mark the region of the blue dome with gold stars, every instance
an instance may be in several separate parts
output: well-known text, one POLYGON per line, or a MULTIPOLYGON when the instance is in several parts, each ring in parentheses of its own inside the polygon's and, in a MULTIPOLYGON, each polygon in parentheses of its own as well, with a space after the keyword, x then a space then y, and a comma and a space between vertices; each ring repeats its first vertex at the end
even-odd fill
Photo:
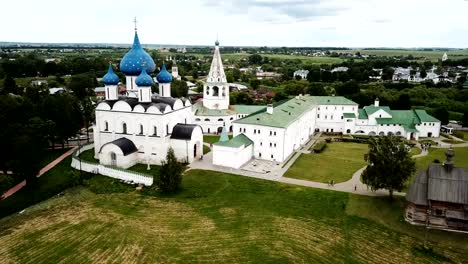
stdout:
POLYGON ((107 73, 103 76, 102 80, 105 85, 117 85, 119 82, 119 78, 113 71, 112 66, 113 65, 109 64, 109 68, 107 73))
POLYGON ((153 82, 153 80, 151 76, 143 69, 142 68, 140 75, 136 78, 135 83, 138 87, 148 87, 152 86, 153 82))
POLYGON ((158 74, 156 78, 157 78, 158 83, 168 83, 172 82, 172 77, 170 73, 166 70, 166 67, 164 63, 161 68, 161 70, 158 74))
POLYGON ((151 73, 155 71, 155 64, 153 60, 149 54, 142 48, 139 40, 137 32, 135 32, 134 41, 131 49, 127 52, 123 58, 120 63, 120 71, 124 73, 125 75, 130 76, 134 76, 139 75, 143 68, 145 68, 147 73, 151 73))

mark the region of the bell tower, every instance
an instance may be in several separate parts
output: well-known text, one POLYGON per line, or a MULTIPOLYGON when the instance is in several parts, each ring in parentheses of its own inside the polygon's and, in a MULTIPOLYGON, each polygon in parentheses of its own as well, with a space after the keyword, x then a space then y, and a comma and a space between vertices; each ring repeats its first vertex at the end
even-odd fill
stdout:
POLYGON ((218 110, 228 109, 229 105, 229 87, 226 78, 219 49, 219 41, 216 39, 213 58, 209 74, 208 74, 206 83, 204 84, 203 95, 203 103, 204 107, 211 109, 220 109, 218 110))

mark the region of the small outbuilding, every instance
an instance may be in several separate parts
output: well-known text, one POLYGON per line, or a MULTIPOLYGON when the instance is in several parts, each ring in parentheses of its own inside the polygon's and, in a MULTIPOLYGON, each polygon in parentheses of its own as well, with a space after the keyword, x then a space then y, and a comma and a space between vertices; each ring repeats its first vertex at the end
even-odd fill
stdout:
POLYGON ((442 164, 432 164, 425 170, 418 172, 417 177, 410 187, 406 197, 408 204, 405 211, 405 220, 411 224, 422 225, 433 228, 437 228, 452 231, 457 231, 468 232, 468 168, 454 167, 452 159, 455 154, 453 150, 449 149, 446 154, 447 160, 442 164))
POLYGON ((237 169, 249 161, 253 156, 253 141, 243 134, 240 134, 235 137, 229 140, 220 141, 213 144, 213 164, 216 165, 234 168, 237 169))

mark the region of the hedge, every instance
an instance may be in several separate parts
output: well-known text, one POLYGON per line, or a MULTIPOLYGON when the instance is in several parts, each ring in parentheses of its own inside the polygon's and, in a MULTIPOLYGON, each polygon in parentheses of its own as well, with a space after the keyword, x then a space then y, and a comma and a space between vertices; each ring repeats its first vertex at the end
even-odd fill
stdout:
POLYGON ((326 142, 322 141, 314 145, 313 149, 314 153, 319 153, 323 152, 323 151, 326 147, 326 142))

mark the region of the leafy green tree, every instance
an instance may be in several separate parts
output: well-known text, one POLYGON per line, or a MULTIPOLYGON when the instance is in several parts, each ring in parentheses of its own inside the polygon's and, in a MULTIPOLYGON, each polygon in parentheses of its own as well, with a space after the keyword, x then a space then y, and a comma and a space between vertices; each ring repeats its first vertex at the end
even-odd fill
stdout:
POLYGON ((443 125, 448 124, 449 120, 449 113, 447 109, 448 108, 442 107, 437 107, 432 114, 435 118, 439 119, 443 125))
POLYGON ((368 155, 366 154, 365 159, 368 164, 362 175, 363 182, 371 187, 373 191, 380 189, 387 189, 392 200, 394 191, 401 191, 404 187, 406 182, 416 170, 415 161, 410 156, 407 145, 401 137, 387 136, 370 138, 368 155))
POLYGON ((307 76, 307 80, 310 82, 319 82, 321 77, 320 73, 320 69, 311 69, 308 74, 307 76))
POLYGON ((9 74, 4 80, 3 85, 4 93, 8 93, 17 94, 17 87, 16 82, 9 74))
POLYGON ((172 97, 186 97, 188 93, 188 87, 186 82, 185 81, 173 80, 173 81, 171 84, 171 93, 172 97))
POLYGON ((177 160, 173 149, 169 148, 166 156, 166 160, 162 162, 161 169, 155 183, 161 192, 168 193, 173 193, 179 189, 182 181, 182 173, 184 169, 182 164, 177 160))
POLYGON ((309 94, 315 96, 323 96, 327 95, 327 93, 325 89, 323 84, 321 83, 311 83, 309 86, 309 94))
POLYGON ((383 69, 382 74, 382 80, 392 80, 394 72, 394 69, 389 66, 387 66, 383 69))
POLYGON ((400 110, 406 110, 411 109, 411 104, 410 97, 408 94, 404 93, 399 95, 398 99, 395 104, 395 109, 400 110))
POLYGON ((260 80, 256 79, 251 79, 250 82, 251 88, 255 90, 258 89, 261 83, 260 80))
POLYGON ((288 98, 287 94, 283 91, 280 91, 274 94, 276 95, 273 97, 273 101, 278 102, 284 100, 288 98))
POLYGON ((196 68, 195 67, 192 71, 192 77, 194 80, 198 79, 199 75, 198 73, 198 69, 196 68))
POLYGON ((234 82, 234 78, 232 72, 230 71, 228 71, 224 74, 226 74, 226 79, 228 83, 230 83, 234 82))
POLYGON ((261 55, 257 54, 252 54, 254 55, 250 55, 248 58, 249 63, 252 64, 258 65, 262 63, 263 59, 261 55))
POLYGON ((233 77, 235 82, 239 80, 241 75, 241 73, 239 69, 235 68, 232 70, 233 77))
POLYGON ((427 74, 426 70, 424 69, 423 68, 420 72, 420 77, 422 78, 426 78, 427 74))
POLYGON ((464 113, 461 121, 463 126, 466 127, 468 127, 468 112, 466 109, 464 113))

